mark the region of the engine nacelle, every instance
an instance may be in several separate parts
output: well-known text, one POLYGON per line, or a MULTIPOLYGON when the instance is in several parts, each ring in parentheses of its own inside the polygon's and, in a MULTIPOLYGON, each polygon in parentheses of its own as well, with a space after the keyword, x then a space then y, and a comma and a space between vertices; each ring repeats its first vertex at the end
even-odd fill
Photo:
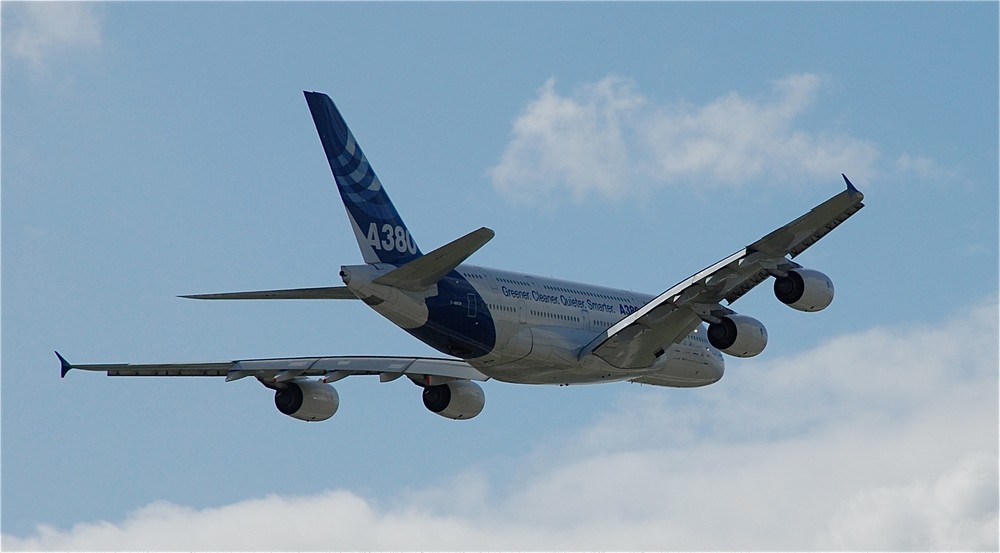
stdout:
POLYGON ((339 406, 339 395, 333 386, 321 382, 308 380, 296 380, 288 383, 275 391, 275 405, 280 412, 291 417, 305 421, 322 421, 331 418, 336 412, 339 406))
POLYGON ((422 396, 425 407, 431 411, 441 416, 452 419, 466 419, 473 418, 481 412, 485 403, 485 394, 480 386, 470 381, 454 381, 443 384, 424 388, 422 396))
POLYGON ((831 279, 826 275, 816 270, 797 268, 788 271, 787 276, 781 277, 776 277, 774 284, 774 293, 779 300, 789 306, 800 311, 811 312, 819 311, 830 305, 834 296, 834 287, 831 279))
POLYGON ((762 352, 767 343, 767 331, 761 322, 751 317, 735 314, 722 317, 720 322, 709 325, 707 334, 710 344, 724 353, 738 357, 753 357, 762 352))

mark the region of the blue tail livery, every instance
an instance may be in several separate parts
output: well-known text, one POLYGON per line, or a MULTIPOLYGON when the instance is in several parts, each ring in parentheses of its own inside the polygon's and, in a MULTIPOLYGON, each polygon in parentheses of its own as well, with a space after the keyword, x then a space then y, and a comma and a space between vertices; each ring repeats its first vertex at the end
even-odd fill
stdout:
POLYGON ((332 172, 358 241, 365 263, 381 262, 400 265, 419 257, 421 253, 408 229, 397 212, 375 173, 333 101, 325 94, 305 91, 305 96, 332 172))

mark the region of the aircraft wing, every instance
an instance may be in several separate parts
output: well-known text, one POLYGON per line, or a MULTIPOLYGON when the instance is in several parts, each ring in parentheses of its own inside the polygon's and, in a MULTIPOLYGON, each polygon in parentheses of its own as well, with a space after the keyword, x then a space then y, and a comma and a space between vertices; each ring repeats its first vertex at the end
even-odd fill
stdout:
POLYGON ((404 375, 415 381, 430 385, 442 383, 451 380, 468 380, 487 381, 488 377, 463 361, 439 358, 371 356, 361 357, 345 356, 254 359, 212 363, 122 364, 91 364, 77 365, 69 363, 63 356, 56 352, 61 364, 61 374, 63 378, 71 370, 106 372, 108 376, 197 376, 226 377, 227 382, 250 376, 256 377, 265 384, 276 384, 300 377, 323 377, 323 381, 329 383, 352 375, 378 375, 384 383, 404 375))
POLYGON ((755 242, 680 282, 600 334, 583 352, 595 354, 620 369, 649 367, 665 349, 691 333, 706 318, 725 310, 719 303, 723 300, 731 304, 773 274, 800 266, 786 256, 796 257, 863 207, 863 194, 844 176, 848 188, 795 220, 773 231, 755 242))

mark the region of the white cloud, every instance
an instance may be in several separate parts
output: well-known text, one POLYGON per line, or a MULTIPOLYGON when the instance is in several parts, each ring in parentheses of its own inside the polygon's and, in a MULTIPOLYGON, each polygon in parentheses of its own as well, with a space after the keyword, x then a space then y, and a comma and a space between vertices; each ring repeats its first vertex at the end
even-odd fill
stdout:
POLYGON ((448 482, 403 492, 383 504, 343 490, 306 497, 266 497, 215 508, 195 509, 158 502, 139 510, 123 521, 84 523, 67 530, 43 527, 30 537, 3 536, 3 549, 112 550, 173 550, 568 549, 765 549, 996 550, 998 546, 998 306, 995 298, 936 325, 876 328, 832 339, 812 350, 783 358, 733 363, 722 383, 694 391, 632 386, 620 388, 617 403, 558 443, 536 444, 532 452, 509 461, 511 475, 471 470, 448 482))
POLYGON ((490 170, 496 188, 513 200, 525 203, 547 200, 549 196, 559 192, 558 187, 567 187, 577 200, 593 191, 609 197, 623 180, 629 179, 634 172, 629 157, 630 138, 624 135, 635 126, 634 118, 649 102, 635 92, 633 82, 610 76, 598 83, 581 88, 575 98, 563 98, 555 90, 555 81, 550 79, 540 90, 538 98, 532 102, 514 124, 514 136, 499 164, 490 170))
POLYGON ((862 178, 873 173, 882 154, 874 143, 839 132, 812 132, 800 128, 800 118, 814 106, 824 79, 809 73, 789 76, 773 82, 770 96, 763 99, 746 98, 735 91, 700 106, 688 103, 658 104, 639 93, 633 80, 613 76, 580 87, 569 97, 557 93, 554 80, 549 80, 514 123, 513 135, 499 163, 489 170, 496 190, 515 202, 527 204, 547 202, 565 195, 577 201, 592 197, 618 199, 659 187, 696 185, 730 190, 763 180, 773 184, 793 184, 834 178, 842 171, 862 178))
POLYGON ((924 181, 933 181, 952 180, 958 176, 953 170, 949 170, 942 167, 934 160, 923 156, 915 156, 904 153, 897 158, 896 169, 901 172, 912 174, 917 178, 924 181))
POLYGON ((832 516, 827 543, 834 549, 921 550, 938 547, 952 549, 996 549, 997 529, 997 458, 984 454, 968 456, 934 480, 923 480, 904 485, 882 487, 860 491, 832 516))
POLYGON ((83 50, 96 50, 102 45, 101 23, 94 4, 82 2, 18 2, 6 4, 3 9, 4 19, 3 47, 5 54, 25 63, 33 70, 40 73, 48 72, 53 59, 59 56, 78 53, 83 50))

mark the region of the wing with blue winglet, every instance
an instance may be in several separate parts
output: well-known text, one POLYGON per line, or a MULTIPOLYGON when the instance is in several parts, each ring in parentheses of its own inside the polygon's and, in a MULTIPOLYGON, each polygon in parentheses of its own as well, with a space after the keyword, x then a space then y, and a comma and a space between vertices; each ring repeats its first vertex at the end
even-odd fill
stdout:
POLYGON ((300 377, 323 377, 324 382, 332 382, 348 376, 361 375, 378 375, 384 382, 404 375, 417 382, 434 384, 450 380, 468 380, 487 381, 488 377, 461 360, 438 358, 373 356, 343 356, 253 359, 221 362, 201 363, 122 364, 72 364, 56 351, 61 364, 61 377, 73 370, 104 372, 109 376, 193 376, 226 377, 227 382, 250 376, 255 377, 265 383, 278 383, 300 377))
POLYGON ((600 334, 584 351, 596 355, 619 368, 639 368, 651 366, 664 348, 683 339, 724 299, 730 305, 773 274, 799 266, 788 259, 796 257, 865 206, 862 193, 843 175, 848 188, 798 218, 766 235, 755 242, 680 282, 600 334))

